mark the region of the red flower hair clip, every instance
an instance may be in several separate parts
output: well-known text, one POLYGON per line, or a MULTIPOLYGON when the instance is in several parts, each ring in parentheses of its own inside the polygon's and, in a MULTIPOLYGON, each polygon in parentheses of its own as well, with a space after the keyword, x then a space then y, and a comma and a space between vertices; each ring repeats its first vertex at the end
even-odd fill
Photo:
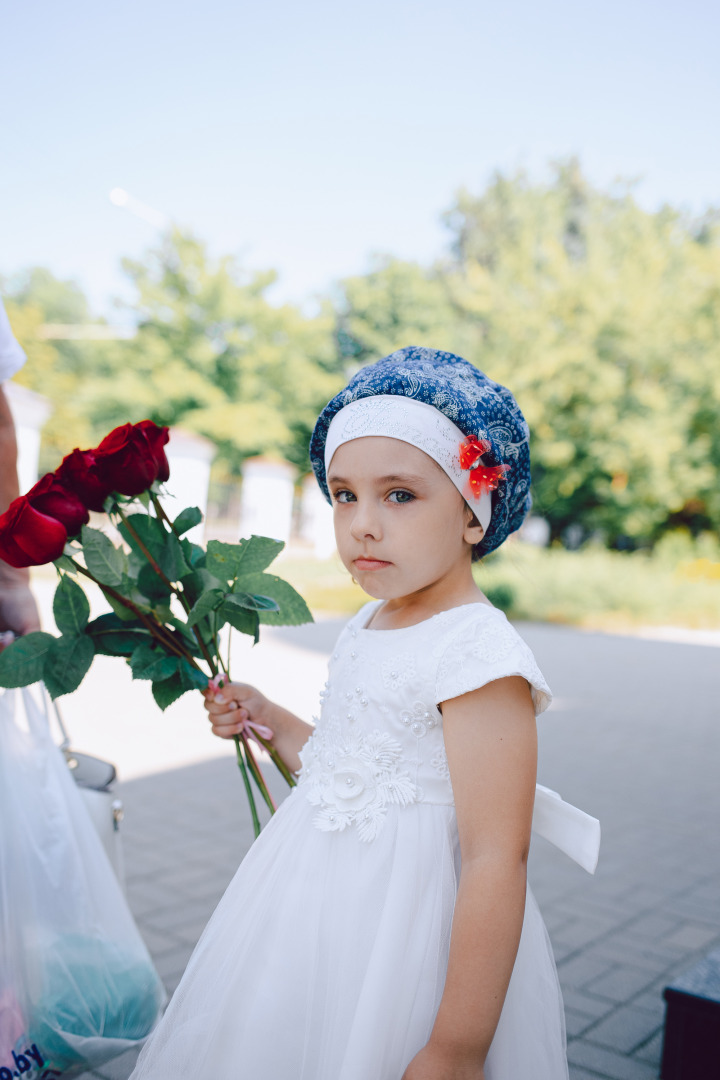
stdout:
POLYGON ((497 489, 500 482, 509 470, 509 465, 487 466, 482 464, 480 458, 491 449, 491 445, 486 439, 479 439, 474 436, 469 436, 460 444, 459 453, 459 462, 462 470, 469 470, 469 490, 474 498, 478 498, 483 494, 497 489))

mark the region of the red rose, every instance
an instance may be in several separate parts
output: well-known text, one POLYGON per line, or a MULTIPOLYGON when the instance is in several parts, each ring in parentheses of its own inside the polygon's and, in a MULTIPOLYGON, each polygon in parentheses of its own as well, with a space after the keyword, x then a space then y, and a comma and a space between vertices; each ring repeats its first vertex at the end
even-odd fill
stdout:
POLYGON ((67 538, 65 526, 57 519, 39 511, 30 504, 27 496, 21 496, 13 501, 7 511, 0 516, 0 558, 17 568, 39 565, 53 561, 62 554, 67 538))
POLYGON ((150 488, 161 473, 169 475, 169 467, 162 447, 167 440, 167 428, 159 428, 149 420, 136 425, 126 424, 111 431, 102 441, 95 452, 97 468, 111 489, 127 496, 135 496, 150 488))
POLYGON ((64 458, 55 475, 60 483, 77 494, 88 509, 102 512, 105 500, 112 490, 112 486, 108 484, 99 472, 96 461, 95 450, 81 450, 76 448, 64 458))
POLYGON ((147 439, 157 467, 156 479, 164 483, 169 479, 170 471, 169 464, 163 447, 169 442, 169 427, 160 427, 149 420, 144 420, 134 426, 143 431, 147 439))
POLYGON ((26 497, 33 509, 56 519, 65 527, 68 536, 75 536, 80 532, 81 527, 89 521, 88 511, 79 495, 65 487, 54 474, 48 473, 28 492, 26 497))

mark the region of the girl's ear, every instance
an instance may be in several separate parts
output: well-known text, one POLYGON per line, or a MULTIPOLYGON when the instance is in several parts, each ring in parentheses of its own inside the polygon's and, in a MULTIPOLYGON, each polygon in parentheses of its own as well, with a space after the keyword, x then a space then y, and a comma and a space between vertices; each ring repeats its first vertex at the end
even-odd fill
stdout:
POLYGON ((482 540, 484 533, 484 529, 477 519, 471 508, 465 503, 465 512, 466 522, 463 537, 466 542, 473 547, 482 540))

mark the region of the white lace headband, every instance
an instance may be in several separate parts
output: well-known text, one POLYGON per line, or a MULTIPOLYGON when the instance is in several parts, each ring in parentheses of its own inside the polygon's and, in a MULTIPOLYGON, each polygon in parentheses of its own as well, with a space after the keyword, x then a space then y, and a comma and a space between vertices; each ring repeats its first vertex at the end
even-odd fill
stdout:
POLYGON ((434 407, 418 400, 398 395, 378 395, 360 398, 343 407, 331 420, 326 440, 324 459, 327 476, 332 458, 339 446, 354 439, 373 436, 394 438, 418 447, 440 465, 473 511, 484 532, 488 530, 492 514, 491 490, 497 486, 498 476, 485 474, 502 474, 502 469, 479 469, 483 443, 469 438, 444 414, 434 407))

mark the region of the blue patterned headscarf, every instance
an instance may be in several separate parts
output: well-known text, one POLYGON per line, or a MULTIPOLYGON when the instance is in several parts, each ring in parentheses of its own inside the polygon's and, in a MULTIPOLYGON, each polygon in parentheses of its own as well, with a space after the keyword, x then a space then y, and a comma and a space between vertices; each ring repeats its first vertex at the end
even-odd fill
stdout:
POLYGON ((506 477, 492 494, 493 509, 490 524, 474 553, 478 559, 494 550, 513 532, 520 527, 531 506, 530 486, 529 429, 512 393, 462 358, 450 353, 422 347, 411 346, 397 351, 357 372, 346 388, 333 398, 319 415, 310 444, 310 456, 317 480, 327 500, 331 502, 325 471, 324 450, 329 427, 333 418, 343 407, 360 398, 383 395, 406 396, 432 406, 447 416, 465 435, 487 440, 491 446, 483 460, 487 465, 507 465, 506 477))

